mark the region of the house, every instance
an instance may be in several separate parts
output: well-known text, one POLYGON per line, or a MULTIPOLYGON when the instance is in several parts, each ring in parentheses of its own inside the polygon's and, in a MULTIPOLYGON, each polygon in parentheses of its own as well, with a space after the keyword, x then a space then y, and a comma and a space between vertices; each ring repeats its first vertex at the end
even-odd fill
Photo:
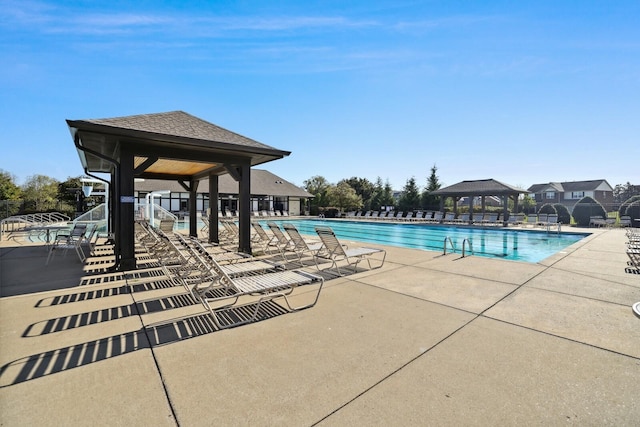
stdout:
MULTIPOLYGON (((292 215, 302 215, 305 210, 305 199, 314 197, 313 195, 289 182, 265 170, 251 169, 251 211, 285 211, 292 215)), ((189 194, 178 181, 147 179, 135 183, 135 196, 137 203, 144 203, 146 195, 154 191, 170 191, 170 194, 163 194, 156 201, 161 207, 175 213, 183 213, 188 211, 189 194)), ((228 174, 219 176, 218 191, 218 210, 222 212, 230 211, 235 212, 238 208, 238 196, 239 192, 238 183, 228 174)), ((209 196, 209 181, 205 179, 199 182, 197 190, 196 209, 200 212, 206 212, 210 205, 209 196)))
POLYGON ((587 196, 597 200, 608 211, 614 210, 614 204, 613 189, 607 181, 603 179, 598 180, 561 182, 552 182, 544 184, 533 184, 528 190, 536 202, 536 210, 538 210, 545 204, 562 204, 571 212, 575 204, 582 198, 587 196))

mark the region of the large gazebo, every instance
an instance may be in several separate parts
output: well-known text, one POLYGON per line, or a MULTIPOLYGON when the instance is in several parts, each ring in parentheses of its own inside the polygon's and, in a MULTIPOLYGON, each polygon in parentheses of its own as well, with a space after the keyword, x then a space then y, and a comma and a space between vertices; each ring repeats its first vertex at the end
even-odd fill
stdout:
MULTIPOLYGON (((109 196, 112 205, 109 210, 112 214, 109 219, 115 242, 116 268, 120 270, 130 270, 136 267, 134 248, 134 178, 159 179, 177 181, 189 193, 190 235, 197 236, 196 196, 199 180, 209 179, 209 200, 218 200, 218 175, 229 174, 238 183, 239 251, 251 253, 250 228, 251 167, 288 156, 291 152, 279 150, 225 129, 181 111, 139 115, 124 117, 67 121, 85 173, 106 173, 110 175, 109 196)), ((209 240, 218 242, 217 222, 213 221, 209 230, 209 240)), ((217 203, 211 205, 211 216, 217 218, 217 203)))
POLYGON ((503 217, 506 221, 508 210, 508 199, 511 198, 514 202, 514 211, 517 210, 519 195, 528 193, 527 190, 506 184, 493 179, 486 179, 482 180, 467 180, 429 193, 435 196, 440 196, 440 211, 444 210, 445 198, 450 197, 453 199, 454 211, 457 210, 457 202, 464 197, 468 197, 470 219, 473 220, 473 199, 480 196, 482 210, 484 213, 486 207, 485 202, 487 196, 494 196, 502 198, 503 202, 503 217))

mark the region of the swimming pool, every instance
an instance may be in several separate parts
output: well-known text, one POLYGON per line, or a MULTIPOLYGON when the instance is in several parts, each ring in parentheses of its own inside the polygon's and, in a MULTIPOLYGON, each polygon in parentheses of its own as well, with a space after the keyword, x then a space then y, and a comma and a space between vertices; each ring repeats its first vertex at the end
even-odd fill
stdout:
MULTIPOLYGON (((437 251, 442 252, 445 239, 450 239, 456 253, 461 253, 464 239, 470 240, 473 255, 494 258, 536 263, 560 251, 589 235, 585 233, 548 233, 544 231, 482 228, 416 224, 378 223, 359 221, 331 221, 315 219, 304 219, 302 220, 273 220, 280 225, 285 222, 294 224, 302 234, 317 237, 314 227, 319 225, 331 227, 339 239, 373 243, 392 246, 437 251)), ((266 228, 266 221, 259 222, 266 228)), ((464 249, 469 254, 469 245, 464 249)), ((451 252, 450 244, 446 252, 451 252)))

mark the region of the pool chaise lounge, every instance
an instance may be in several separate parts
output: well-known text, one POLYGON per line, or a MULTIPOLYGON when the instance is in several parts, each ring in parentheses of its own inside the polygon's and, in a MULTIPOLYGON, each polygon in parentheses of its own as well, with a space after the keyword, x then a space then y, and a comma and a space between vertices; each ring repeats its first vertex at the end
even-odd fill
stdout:
POLYGON ((206 289, 210 296, 200 294, 200 301, 209 312, 217 328, 224 329, 257 321, 261 308, 266 302, 278 299, 282 299, 291 313, 312 307, 317 303, 324 283, 324 278, 301 270, 290 270, 271 272, 262 274, 233 277, 226 273, 213 258, 211 267, 217 274, 217 287, 206 289), (304 302, 299 305, 292 305, 289 297, 299 286, 318 284, 317 291, 310 302, 304 302), (238 305, 242 298, 243 305, 238 305))
POLYGON ((298 258, 298 262, 303 266, 302 259, 305 254, 309 254, 311 256, 315 256, 324 246, 323 242, 313 241, 306 241, 299 232, 299 230, 292 224, 284 223, 283 227, 292 242, 292 249, 298 258))
POLYGON ((315 254, 316 265, 320 271, 319 261, 323 260, 327 260, 332 263, 330 267, 324 270, 328 270, 335 268, 338 275, 342 276, 339 265, 342 261, 346 263, 346 268, 351 268, 355 274, 359 263, 366 260, 370 269, 379 268, 383 266, 386 256, 386 251, 382 249, 366 247, 362 247, 348 248, 348 246, 341 244, 333 231, 330 227, 322 226, 316 226, 315 230, 325 247, 315 254), (382 260, 378 260, 380 265, 372 266, 371 261, 374 255, 382 256, 382 260))

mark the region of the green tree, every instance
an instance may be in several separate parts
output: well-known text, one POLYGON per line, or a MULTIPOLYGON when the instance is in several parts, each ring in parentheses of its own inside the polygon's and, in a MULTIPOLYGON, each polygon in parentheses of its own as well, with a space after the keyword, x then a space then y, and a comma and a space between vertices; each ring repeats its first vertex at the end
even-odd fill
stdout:
POLYGON ((372 196, 374 195, 375 187, 373 183, 365 178, 352 177, 343 181, 350 185, 355 191, 362 199, 363 203, 363 210, 372 210, 372 196))
POLYGON ((371 197, 371 210, 380 210, 381 206, 383 206, 382 199, 384 195, 384 191, 382 179, 378 176, 374 185, 374 189, 373 193, 371 197))
POLYGON ((329 205, 327 195, 328 191, 332 185, 323 176, 316 176, 304 181, 303 186, 305 190, 315 197, 310 201, 311 215, 317 215, 320 208, 328 207, 329 205))
POLYGON ((54 209, 56 205, 58 193, 58 181, 53 178, 43 175, 34 175, 27 178, 27 180, 22 187, 24 201, 32 205, 35 212, 41 212, 54 209))
POLYGON ((532 198, 529 194, 525 194, 519 204, 520 208, 521 211, 526 214, 529 214, 535 211, 535 209, 536 203, 534 198, 532 198))
POLYGON ((416 183, 415 177, 410 177, 412 178, 408 179, 404 187, 398 203, 399 210, 406 211, 411 211, 420 208, 420 204, 421 200, 420 193, 419 189, 416 183))
POLYGON ((393 196, 393 190, 389 181, 387 180, 384 185, 382 195, 380 199, 380 202, 381 206, 394 206, 395 204, 395 200, 393 196))
POLYGON ((356 210, 361 208, 363 203, 361 196, 357 195, 354 189, 349 184, 344 181, 342 181, 335 186, 329 187, 326 194, 327 200, 330 206, 338 207, 341 211, 348 210, 356 210))
POLYGON ((438 196, 431 195, 432 192, 437 190, 441 188, 441 184, 439 181, 437 174, 437 166, 434 164, 431 169, 431 173, 427 181, 427 185, 424 190, 421 197, 421 204, 424 209, 431 209, 435 210, 439 209, 440 205, 440 197, 438 196))
POLYGON ((622 203, 637 194, 635 188, 638 188, 632 185, 629 181, 624 185, 618 184, 614 187, 613 192, 614 201, 618 203, 622 203))
POLYGON ((21 190, 19 186, 15 182, 15 177, 8 172, 0 169, 0 200, 19 200, 21 197, 21 190))

